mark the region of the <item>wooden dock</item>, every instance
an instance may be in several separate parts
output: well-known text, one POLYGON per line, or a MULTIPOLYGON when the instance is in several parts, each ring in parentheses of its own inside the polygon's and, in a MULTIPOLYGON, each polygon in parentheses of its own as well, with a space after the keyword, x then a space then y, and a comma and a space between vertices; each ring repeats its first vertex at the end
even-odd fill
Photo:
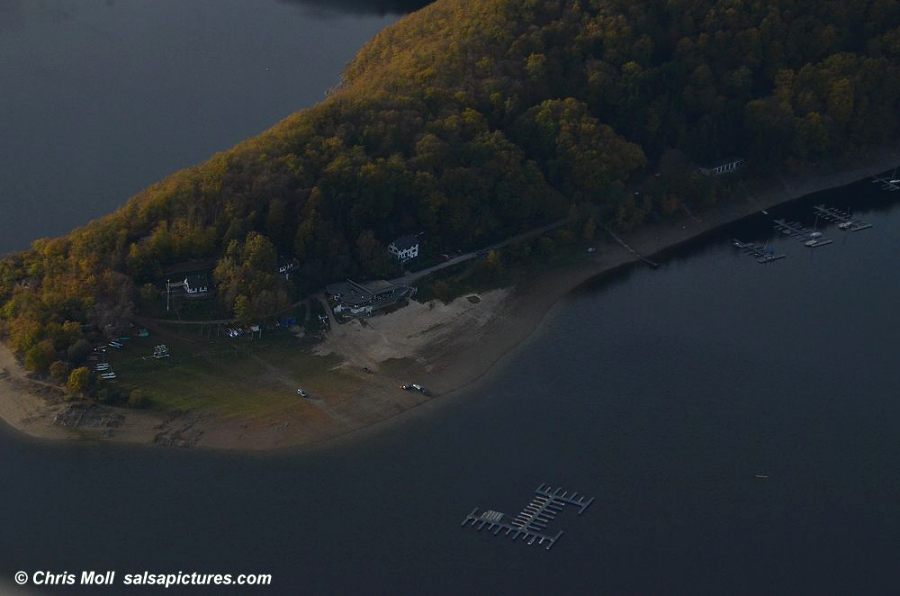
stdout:
POLYGON ((893 192, 900 190, 900 182, 896 176, 892 178, 886 177, 875 178, 871 181, 875 184, 881 185, 882 189, 886 191, 893 192))
POLYGON ((853 218, 852 214, 846 211, 821 205, 813 207, 818 217, 837 224, 839 229, 846 231, 859 231, 871 228, 872 225, 853 218))
POLYGON ((550 550, 563 534, 563 530, 552 534, 547 531, 547 527, 568 504, 579 508, 578 515, 582 514, 594 502, 594 497, 578 496, 576 492, 569 493, 561 488, 553 489, 550 485, 542 484, 534 491, 535 495, 522 511, 509 521, 504 513, 493 510, 480 511, 476 508, 462 521, 461 526, 475 527, 480 531, 485 529, 497 536, 502 532, 507 536, 511 535, 513 541, 521 537, 523 542, 529 545, 545 545, 546 550, 550 550))
POLYGON ((804 245, 811 248, 821 247, 832 243, 832 241, 822 237, 821 233, 815 231, 811 231, 802 224, 795 221, 787 221, 783 219, 777 219, 773 224, 775 229, 785 235, 803 241, 804 245))
POLYGON ((743 242, 735 238, 732 242, 733 246, 742 252, 755 258, 758 263, 765 264, 786 258, 786 254, 776 254, 773 249, 770 249, 765 246, 751 242, 743 242))
POLYGON ((774 228, 783 234, 795 238, 808 237, 809 232, 803 224, 795 221, 788 221, 783 219, 774 220, 774 228))

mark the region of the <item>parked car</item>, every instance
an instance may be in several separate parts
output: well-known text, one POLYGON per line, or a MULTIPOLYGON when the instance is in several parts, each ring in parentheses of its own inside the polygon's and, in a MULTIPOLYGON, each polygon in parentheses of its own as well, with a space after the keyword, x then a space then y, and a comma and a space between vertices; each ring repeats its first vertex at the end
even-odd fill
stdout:
POLYGON ((416 391, 424 395, 429 395, 428 390, 423 386, 419 384, 414 383, 412 384, 405 384, 400 387, 406 391, 416 391))

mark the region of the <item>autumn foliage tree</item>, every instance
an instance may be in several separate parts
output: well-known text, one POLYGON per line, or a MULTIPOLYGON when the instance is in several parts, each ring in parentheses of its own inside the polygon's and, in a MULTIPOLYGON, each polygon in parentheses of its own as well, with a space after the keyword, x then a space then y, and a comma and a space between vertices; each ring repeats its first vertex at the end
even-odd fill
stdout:
POLYGON ((97 334, 118 334, 136 313, 135 301, 152 302, 164 270, 184 260, 202 259, 217 263, 214 275, 222 307, 249 323, 284 306, 286 293, 273 268, 278 254, 298 259, 298 286, 308 292, 345 277, 372 278, 392 271, 383 247, 401 234, 422 232, 428 250, 474 249, 569 214, 572 206, 590 205, 596 225, 627 229, 680 212, 689 196, 698 205, 714 204, 721 194, 691 173, 696 163, 736 154, 747 158, 750 169, 769 175, 825 159, 835 164, 865 148, 894 143, 900 131, 900 3, 890 0, 667 0, 439 0, 380 32, 347 66, 341 86, 322 103, 289 117, 261 135, 154 184, 113 213, 61 238, 37 240, 29 251, 0 259, 0 331, 14 350, 38 369, 48 366, 49 339, 58 358, 81 338, 61 330, 68 321, 97 334), (653 188, 661 157, 674 149, 684 157, 680 172, 666 177, 668 188, 653 188), (639 180, 647 190, 638 196, 631 191, 639 180))
POLYGON ((276 313, 289 304, 288 296, 279 277, 277 267, 277 254, 274 246, 268 238, 256 232, 250 232, 244 241, 232 240, 224 255, 215 268, 214 275, 219 291, 219 298, 223 305, 232 310, 237 318, 244 324, 251 323, 256 319, 276 313))
POLYGON ((84 367, 79 367, 70 372, 66 386, 71 395, 82 395, 87 390, 90 385, 90 372, 88 368, 84 367))

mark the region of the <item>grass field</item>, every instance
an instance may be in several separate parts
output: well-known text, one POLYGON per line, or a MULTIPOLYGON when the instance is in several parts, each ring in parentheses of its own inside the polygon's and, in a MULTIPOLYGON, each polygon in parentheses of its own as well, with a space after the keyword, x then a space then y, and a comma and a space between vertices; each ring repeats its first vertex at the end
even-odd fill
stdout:
POLYGON ((316 355, 311 352, 312 340, 301 340, 286 331, 265 332, 263 339, 217 337, 212 339, 201 336, 198 329, 193 327, 152 329, 150 338, 132 338, 122 351, 111 350, 110 361, 118 376, 117 383, 126 393, 136 388, 142 390, 150 399, 151 406, 158 410, 185 412, 200 409, 208 410, 222 417, 259 417, 275 414, 284 409, 297 407, 297 388, 302 387, 314 396, 353 391, 359 385, 359 380, 337 368, 340 362, 337 357, 316 355), (158 360, 151 357, 154 346, 161 343, 169 347, 171 357, 158 360))

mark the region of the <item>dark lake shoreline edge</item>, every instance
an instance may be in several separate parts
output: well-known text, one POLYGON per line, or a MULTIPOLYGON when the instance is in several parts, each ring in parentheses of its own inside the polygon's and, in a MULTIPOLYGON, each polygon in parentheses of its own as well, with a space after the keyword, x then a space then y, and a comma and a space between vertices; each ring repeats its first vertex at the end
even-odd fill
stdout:
MULTIPOLYGON (((245 451, 241 453, 261 456, 311 452, 349 445, 386 431, 390 426, 406 423, 418 416, 438 415, 437 410, 448 405, 473 398, 481 386, 503 373, 507 365, 542 335, 542 331, 552 322, 554 314, 566 298, 631 272, 644 264, 635 257, 596 272, 586 269, 585 273, 559 293, 534 320, 526 322, 530 329, 525 336, 491 360, 479 374, 435 400, 426 401, 362 428, 304 444, 259 452, 245 451)), ((644 255, 656 260, 665 261, 692 246, 699 246, 729 227, 738 225, 754 217, 763 209, 784 208, 808 200, 815 195, 835 191, 868 181, 874 176, 885 175, 900 166, 900 150, 888 148, 874 166, 852 167, 838 174, 838 182, 807 186, 801 191, 782 190, 775 193, 781 200, 767 201, 721 222, 644 255)), ((214 448, 202 448, 214 453, 222 451, 214 448)))
MULTIPOLYGON (((637 256, 626 255, 613 264, 581 266, 564 278, 548 284, 549 293, 536 302, 532 301, 524 313, 509 330, 518 335, 500 347, 487 348, 478 357, 478 369, 438 397, 413 406, 359 428, 351 429, 322 438, 273 448, 227 448, 205 445, 190 447, 190 451, 201 453, 222 453, 239 454, 243 457, 269 457, 315 452, 344 447, 384 432, 394 425, 409 423, 417 417, 437 415, 441 408, 473 398, 481 386, 502 373, 511 361, 541 336, 543 330, 552 322, 554 314, 566 298, 626 274, 642 263, 637 256)), ((754 217, 762 210, 786 207, 807 200, 813 195, 838 190, 890 172, 900 165, 900 150, 892 147, 880 149, 878 156, 867 165, 846 168, 837 173, 822 177, 805 174, 791 183, 781 180, 781 188, 770 183, 744 199, 732 199, 703 213, 705 224, 696 230, 650 243, 650 247, 641 251, 644 257, 665 261, 691 246, 699 246, 729 227, 754 217)), ((13 430, 17 440, 47 444, 65 442, 114 444, 116 448, 137 449, 157 446, 152 443, 75 436, 63 439, 35 436, 0 415, 0 423, 13 430)), ((626 240, 639 248, 662 227, 654 224, 641 228, 626 240)), ((513 294, 512 300, 519 302, 518 306, 533 297, 523 298, 513 294)))

